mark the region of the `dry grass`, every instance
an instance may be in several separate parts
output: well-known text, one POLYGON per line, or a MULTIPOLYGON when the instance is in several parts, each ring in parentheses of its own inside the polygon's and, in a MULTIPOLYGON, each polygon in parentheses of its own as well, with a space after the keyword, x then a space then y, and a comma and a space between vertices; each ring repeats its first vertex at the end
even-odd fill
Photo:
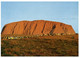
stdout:
POLYGON ((21 39, 9 39, 11 40, 7 39, 5 41, 3 38, 1 41, 1 56, 78 56, 78 35, 70 35, 72 36, 67 35, 65 36, 49 36, 37 37, 36 39, 36 37, 21 39))

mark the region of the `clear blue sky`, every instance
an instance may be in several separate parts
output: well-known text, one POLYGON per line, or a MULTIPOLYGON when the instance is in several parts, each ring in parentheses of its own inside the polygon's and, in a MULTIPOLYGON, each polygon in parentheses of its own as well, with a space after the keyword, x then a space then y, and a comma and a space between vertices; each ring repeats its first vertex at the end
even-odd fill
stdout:
POLYGON ((66 24, 72 25, 73 29, 77 32, 75 33, 78 33, 78 2, 1 2, 1 29, 2 29, 4 25, 9 23, 18 21, 27 20, 31 21, 34 20, 46 20, 53 21, 62 22, 66 24))

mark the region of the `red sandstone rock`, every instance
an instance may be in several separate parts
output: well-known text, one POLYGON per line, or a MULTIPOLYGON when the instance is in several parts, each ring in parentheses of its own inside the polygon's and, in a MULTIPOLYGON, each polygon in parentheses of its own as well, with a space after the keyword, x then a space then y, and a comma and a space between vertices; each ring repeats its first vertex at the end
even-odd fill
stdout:
POLYGON ((59 33, 62 34, 60 33, 69 34, 75 34, 75 32, 72 27, 73 26, 69 25, 63 23, 50 21, 38 20, 34 21, 23 21, 15 22, 7 24, 3 27, 2 34, 20 34, 31 35, 35 35, 48 34, 54 34, 59 33))

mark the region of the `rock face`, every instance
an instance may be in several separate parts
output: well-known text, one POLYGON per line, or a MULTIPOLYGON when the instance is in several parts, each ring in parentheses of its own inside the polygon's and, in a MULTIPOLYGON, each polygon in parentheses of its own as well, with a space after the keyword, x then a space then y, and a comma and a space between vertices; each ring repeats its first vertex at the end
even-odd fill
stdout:
POLYGON ((34 20, 36 21, 23 21, 15 22, 7 24, 3 27, 1 35, 2 34, 20 34, 31 35, 35 35, 48 34, 75 34, 75 32, 72 27, 73 26, 69 25, 63 23, 50 21, 38 20, 34 20))

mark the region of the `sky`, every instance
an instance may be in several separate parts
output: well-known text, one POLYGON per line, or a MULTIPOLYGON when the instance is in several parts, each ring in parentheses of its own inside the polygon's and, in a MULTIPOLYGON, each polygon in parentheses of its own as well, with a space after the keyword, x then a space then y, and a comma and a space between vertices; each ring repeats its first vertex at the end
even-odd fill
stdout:
POLYGON ((76 33, 80 33, 78 31, 78 2, 1 2, 1 31, 3 27, 6 23, 7 24, 13 22, 21 21, 26 20, 32 21, 35 20, 45 20, 52 21, 61 22, 72 26, 76 33))

